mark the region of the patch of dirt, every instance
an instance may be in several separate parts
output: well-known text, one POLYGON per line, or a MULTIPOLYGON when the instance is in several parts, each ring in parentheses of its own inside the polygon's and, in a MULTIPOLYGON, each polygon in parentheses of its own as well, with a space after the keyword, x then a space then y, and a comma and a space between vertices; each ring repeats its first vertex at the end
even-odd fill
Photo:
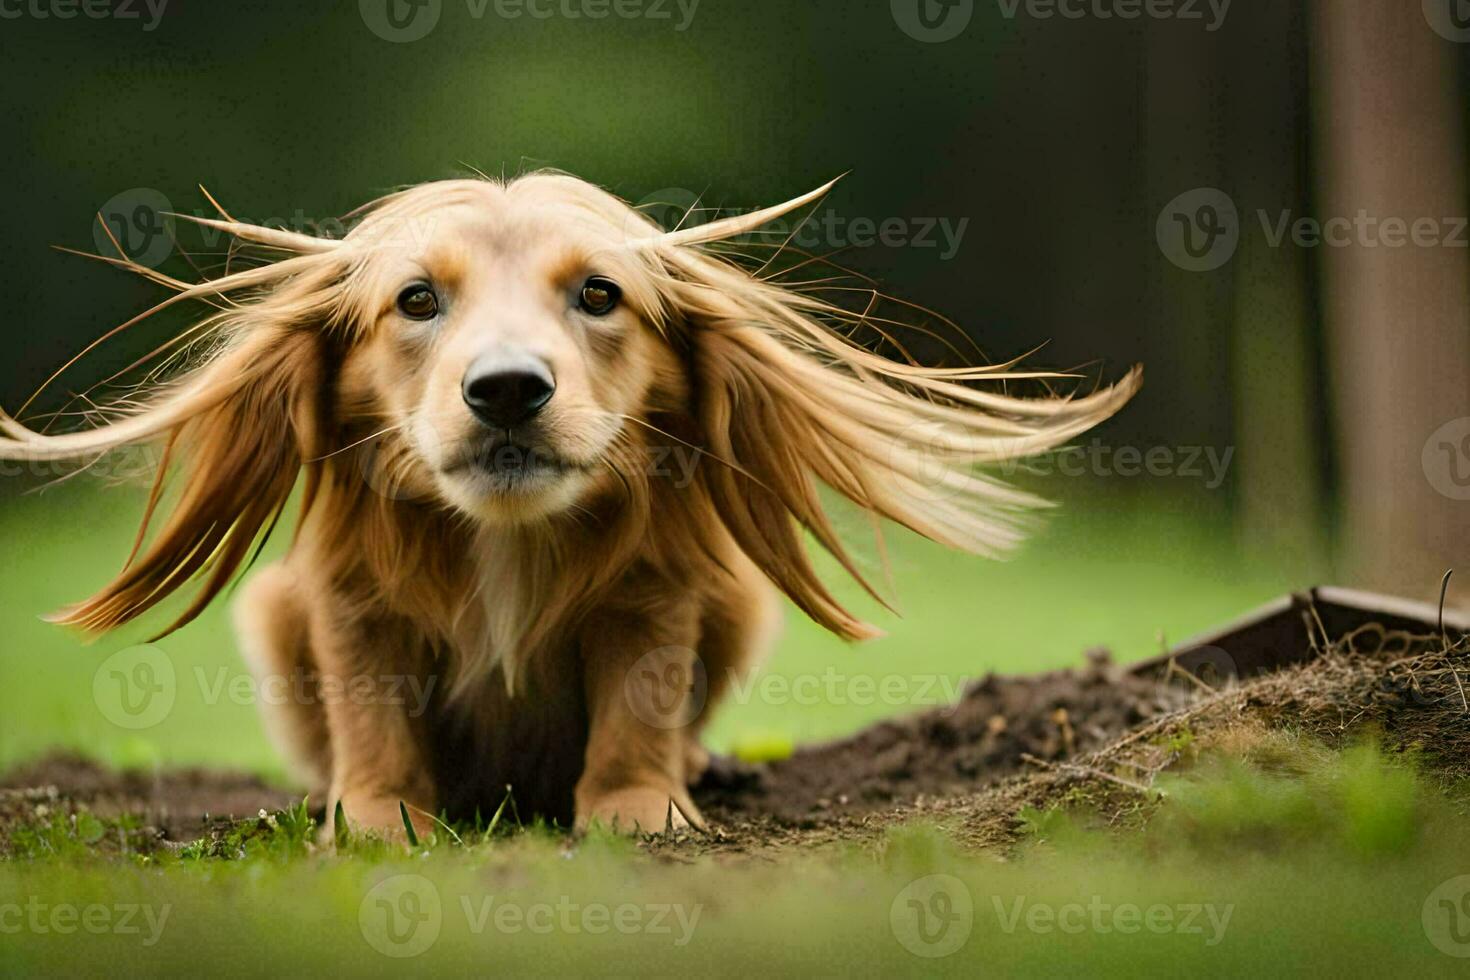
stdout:
MULTIPOLYGON (((1090 651, 1085 667, 1027 677, 990 676, 972 685, 956 705, 872 726, 851 737, 800 749, 788 759, 766 765, 749 765, 717 757, 694 795, 713 823, 741 835, 754 830, 765 841, 808 836, 825 827, 844 837, 847 824, 867 822, 896 807, 923 807, 926 802, 970 792, 1027 768, 1026 759, 1063 759, 1098 749, 1135 727, 1179 709, 1197 696, 1189 688, 1135 676, 1117 667, 1105 650, 1090 651)), ((101 817, 135 815, 172 843, 201 837, 225 818, 244 819, 297 801, 290 793, 249 775, 201 769, 113 772, 77 755, 53 755, 0 777, 0 791, 46 791, 83 805, 101 817)))
POLYGON ((197 768, 183 768, 150 772, 139 770, 116 772, 75 754, 54 754, 0 776, 0 822, 6 817, 7 802, 12 808, 26 802, 80 805, 100 818, 134 817, 166 841, 185 842, 201 837, 220 823, 256 816, 261 808, 271 812, 299 801, 300 797, 246 774, 197 768))
MULTIPOLYGON (((1371 729, 1392 749, 1413 752, 1447 780, 1470 779, 1470 637, 1448 642, 1369 627, 1333 641, 1312 639, 1317 657, 1307 664, 1215 689, 1191 678, 1166 681, 1121 670, 1103 650, 1091 652, 1084 667, 1029 677, 989 677, 971 686, 958 705, 872 726, 851 737, 801 749, 787 760, 754 766, 718 758, 694 793, 712 824, 711 831, 650 835, 642 841, 646 850, 677 861, 701 856, 766 857, 829 844, 875 842, 891 827, 919 820, 937 822, 969 847, 1003 847, 1018 839, 1022 809, 1080 805, 1114 826, 1141 822, 1159 803, 1154 777, 1210 745, 1229 747, 1229 732, 1250 728, 1293 731, 1334 744, 1371 729)), ((248 818, 298 801, 290 793, 250 776, 199 769, 114 773, 76 756, 54 756, 0 777, 0 832, 30 806, 84 807, 100 816, 135 815, 165 843, 190 841, 218 830, 224 818, 248 818)))
POLYGON ((1086 667, 1023 677, 988 676, 970 686, 958 704, 875 725, 847 738, 799 749, 787 760, 753 767, 724 759, 716 760, 694 795, 708 816, 721 822, 760 817, 798 826, 809 826, 839 817, 857 817, 928 799, 964 794, 1035 765, 1026 761, 1071 758, 1100 748, 1132 729, 1187 706, 1198 694, 1188 687, 1132 674, 1116 666, 1106 649, 1089 651, 1086 667))

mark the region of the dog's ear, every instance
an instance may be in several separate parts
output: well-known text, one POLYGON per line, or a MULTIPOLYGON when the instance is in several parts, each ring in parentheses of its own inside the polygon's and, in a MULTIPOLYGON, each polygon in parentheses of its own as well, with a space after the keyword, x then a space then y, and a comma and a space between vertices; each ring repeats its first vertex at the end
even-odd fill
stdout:
POLYGON ((266 529, 274 526, 303 466, 321 440, 319 404, 322 379, 322 337, 314 332, 267 328, 242 340, 203 368, 188 386, 198 391, 213 389, 220 396, 167 431, 159 443, 163 448, 147 510, 133 554, 124 569, 95 595, 54 615, 53 621, 100 633, 131 621, 201 574, 207 576, 187 608, 165 633, 191 621, 228 583, 266 529), (177 499, 155 537, 145 545, 144 539, 150 519, 160 502, 166 479, 178 482, 177 499))
POLYGON ((1115 386, 1078 398, 1021 399, 962 383, 1038 377, 1006 366, 930 369, 893 361, 852 344, 823 323, 824 304, 764 281, 712 256, 681 247, 662 254, 679 343, 687 349, 694 381, 692 410, 709 454, 698 475, 726 527, 746 554, 805 612, 826 628, 848 638, 864 638, 877 632, 844 609, 817 577, 803 545, 803 530, 816 538, 868 592, 882 601, 845 549, 824 510, 819 484, 827 485, 874 517, 893 521, 941 543, 980 554, 1001 554, 1022 538, 1024 513, 1044 502, 976 469, 985 464, 1014 461, 1054 448, 1116 412, 1136 391, 1142 378, 1137 368, 1115 386))
POLYGON ((35 432, 0 412, 0 458, 37 460, 92 459, 116 450, 159 451, 154 485, 133 552, 123 570, 94 596, 55 614, 52 620, 99 633, 131 621, 198 577, 204 578, 198 593, 167 633, 192 620, 225 586, 278 518, 304 466, 309 471, 302 506, 309 506, 315 488, 326 423, 327 360, 332 334, 326 327, 340 292, 342 266, 330 258, 304 254, 193 286, 168 280, 177 293, 153 310, 187 299, 212 301, 221 311, 183 334, 181 340, 212 341, 213 352, 197 366, 138 402, 125 404, 109 423, 81 431, 52 435, 35 432), (173 501, 156 535, 146 542, 148 527, 165 496, 173 501), (244 303, 229 296, 243 290, 252 294, 244 303), (177 484, 167 495, 165 482, 177 484))
POLYGON ((174 428, 167 436, 150 501, 133 555, 122 572, 94 596, 55 615, 54 621, 101 633, 134 619, 202 572, 207 576, 185 611, 165 632, 170 632, 192 620, 222 591, 265 531, 275 525, 306 459, 312 458, 320 444, 323 337, 313 332, 266 330, 245 340, 206 368, 210 382, 231 389, 225 398, 174 428), (178 498, 154 539, 144 547, 143 537, 171 469, 177 469, 178 498))

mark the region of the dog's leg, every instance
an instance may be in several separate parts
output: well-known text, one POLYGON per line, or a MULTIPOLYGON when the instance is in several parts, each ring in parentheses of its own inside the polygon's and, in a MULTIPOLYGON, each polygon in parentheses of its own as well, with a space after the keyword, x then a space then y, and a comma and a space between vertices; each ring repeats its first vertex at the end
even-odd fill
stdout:
POLYGON ((337 802, 353 830, 369 829, 399 840, 406 836, 399 803, 405 806, 416 833, 423 836, 433 830, 438 799, 428 756, 428 721, 403 694, 411 677, 421 690, 428 689, 430 663, 421 653, 422 640, 403 624, 354 614, 313 618, 313 642, 321 678, 322 698, 331 735, 332 767, 327 834, 333 833, 337 802))
POLYGON ((582 631, 580 643, 589 720, 589 732, 583 773, 575 789, 576 818, 579 828, 594 820, 626 832, 639 828, 651 832, 662 830, 671 816, 675 827, 704 824, 689 795, 686 780, 686 751, 691 725, 703 709, 706 683, 696 680, 694 648, 698 642, 699 614, 693 602, 637 611, 606 611, 592 616, 582 631))
POLYGON ((237 642, 256 681, 258 706, 266 732, 290 768, 316 802, 323 802, 331 775, 331 748, 326 716, 319 697, 317 669, 310 649, 308 613, 300 584, 289 568, 277 563, 259 570, 244 587, 233 609, 237 642))

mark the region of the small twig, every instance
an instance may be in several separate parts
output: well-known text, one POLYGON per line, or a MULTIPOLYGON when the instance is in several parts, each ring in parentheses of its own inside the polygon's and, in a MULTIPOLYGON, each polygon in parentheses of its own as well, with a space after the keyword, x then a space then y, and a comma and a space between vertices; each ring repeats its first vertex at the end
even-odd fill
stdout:
POLYGON ((1451 568, 1446 570, 1442 578, 1440 595, 1438 607, 1438 624, 1443 647, 1446 651, 1450 648, 1444 623, 1444 610, 1449 582, 1454 570, 1451 568))
MULTIPOLYGON (((1331 651, 1333 647, 1333 642, 1327 632, 1318 612, 1314 600, 1307 605, 1307 611, 1315 623, 1325 645, 1326 650, 1331 651)), ((1312 645, 1315 652, 1321 653, 1314 638, 1312 638, 1312 645)))
MULTIPOLYGON (((1442 579, 1438 615, 1440 632, 1443 650, 1447 659, 1450 646, 1444 624, 1444 609, 1449 581, 1453 573, 1453 568, 1447 570, 1442 579)), ((1470 701, 1467 701, 1465 689, 1457 670, 1452 665, 1450 669, 1462 701, 1462 708, 1466 714, 1470 714, 1470 701)))
POLYGON ((1193 683, 1204 692, 1211 694, 1218 692, 1207 683, 1190 671, 1178 666, 1176 660, 1171 657, 1167 664, 1166 679, 1177 674, 1193 683))
POLYGON ((1085 775, 1105 780, 1146 795, 1163 792, 1149 786, 1111 774, 1093 767, 1072 763, 1052 763, 1024 752, 1021 757, 1026 763, 1050 770, 1059 770, 1076 775, 1085 775))

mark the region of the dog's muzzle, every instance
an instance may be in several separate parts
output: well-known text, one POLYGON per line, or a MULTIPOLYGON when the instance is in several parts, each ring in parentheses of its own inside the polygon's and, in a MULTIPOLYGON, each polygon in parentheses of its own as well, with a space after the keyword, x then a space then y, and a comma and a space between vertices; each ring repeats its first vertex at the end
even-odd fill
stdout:
POLYGON ((550 401, 555 391, 555 380, 547 364, 538 358, 527 356, 508 358, 498 354, 482 356, 470 365, 462 380, 462 393, 464 401, 474 415, 487 426, 506 431, 532 418, 550 401))

